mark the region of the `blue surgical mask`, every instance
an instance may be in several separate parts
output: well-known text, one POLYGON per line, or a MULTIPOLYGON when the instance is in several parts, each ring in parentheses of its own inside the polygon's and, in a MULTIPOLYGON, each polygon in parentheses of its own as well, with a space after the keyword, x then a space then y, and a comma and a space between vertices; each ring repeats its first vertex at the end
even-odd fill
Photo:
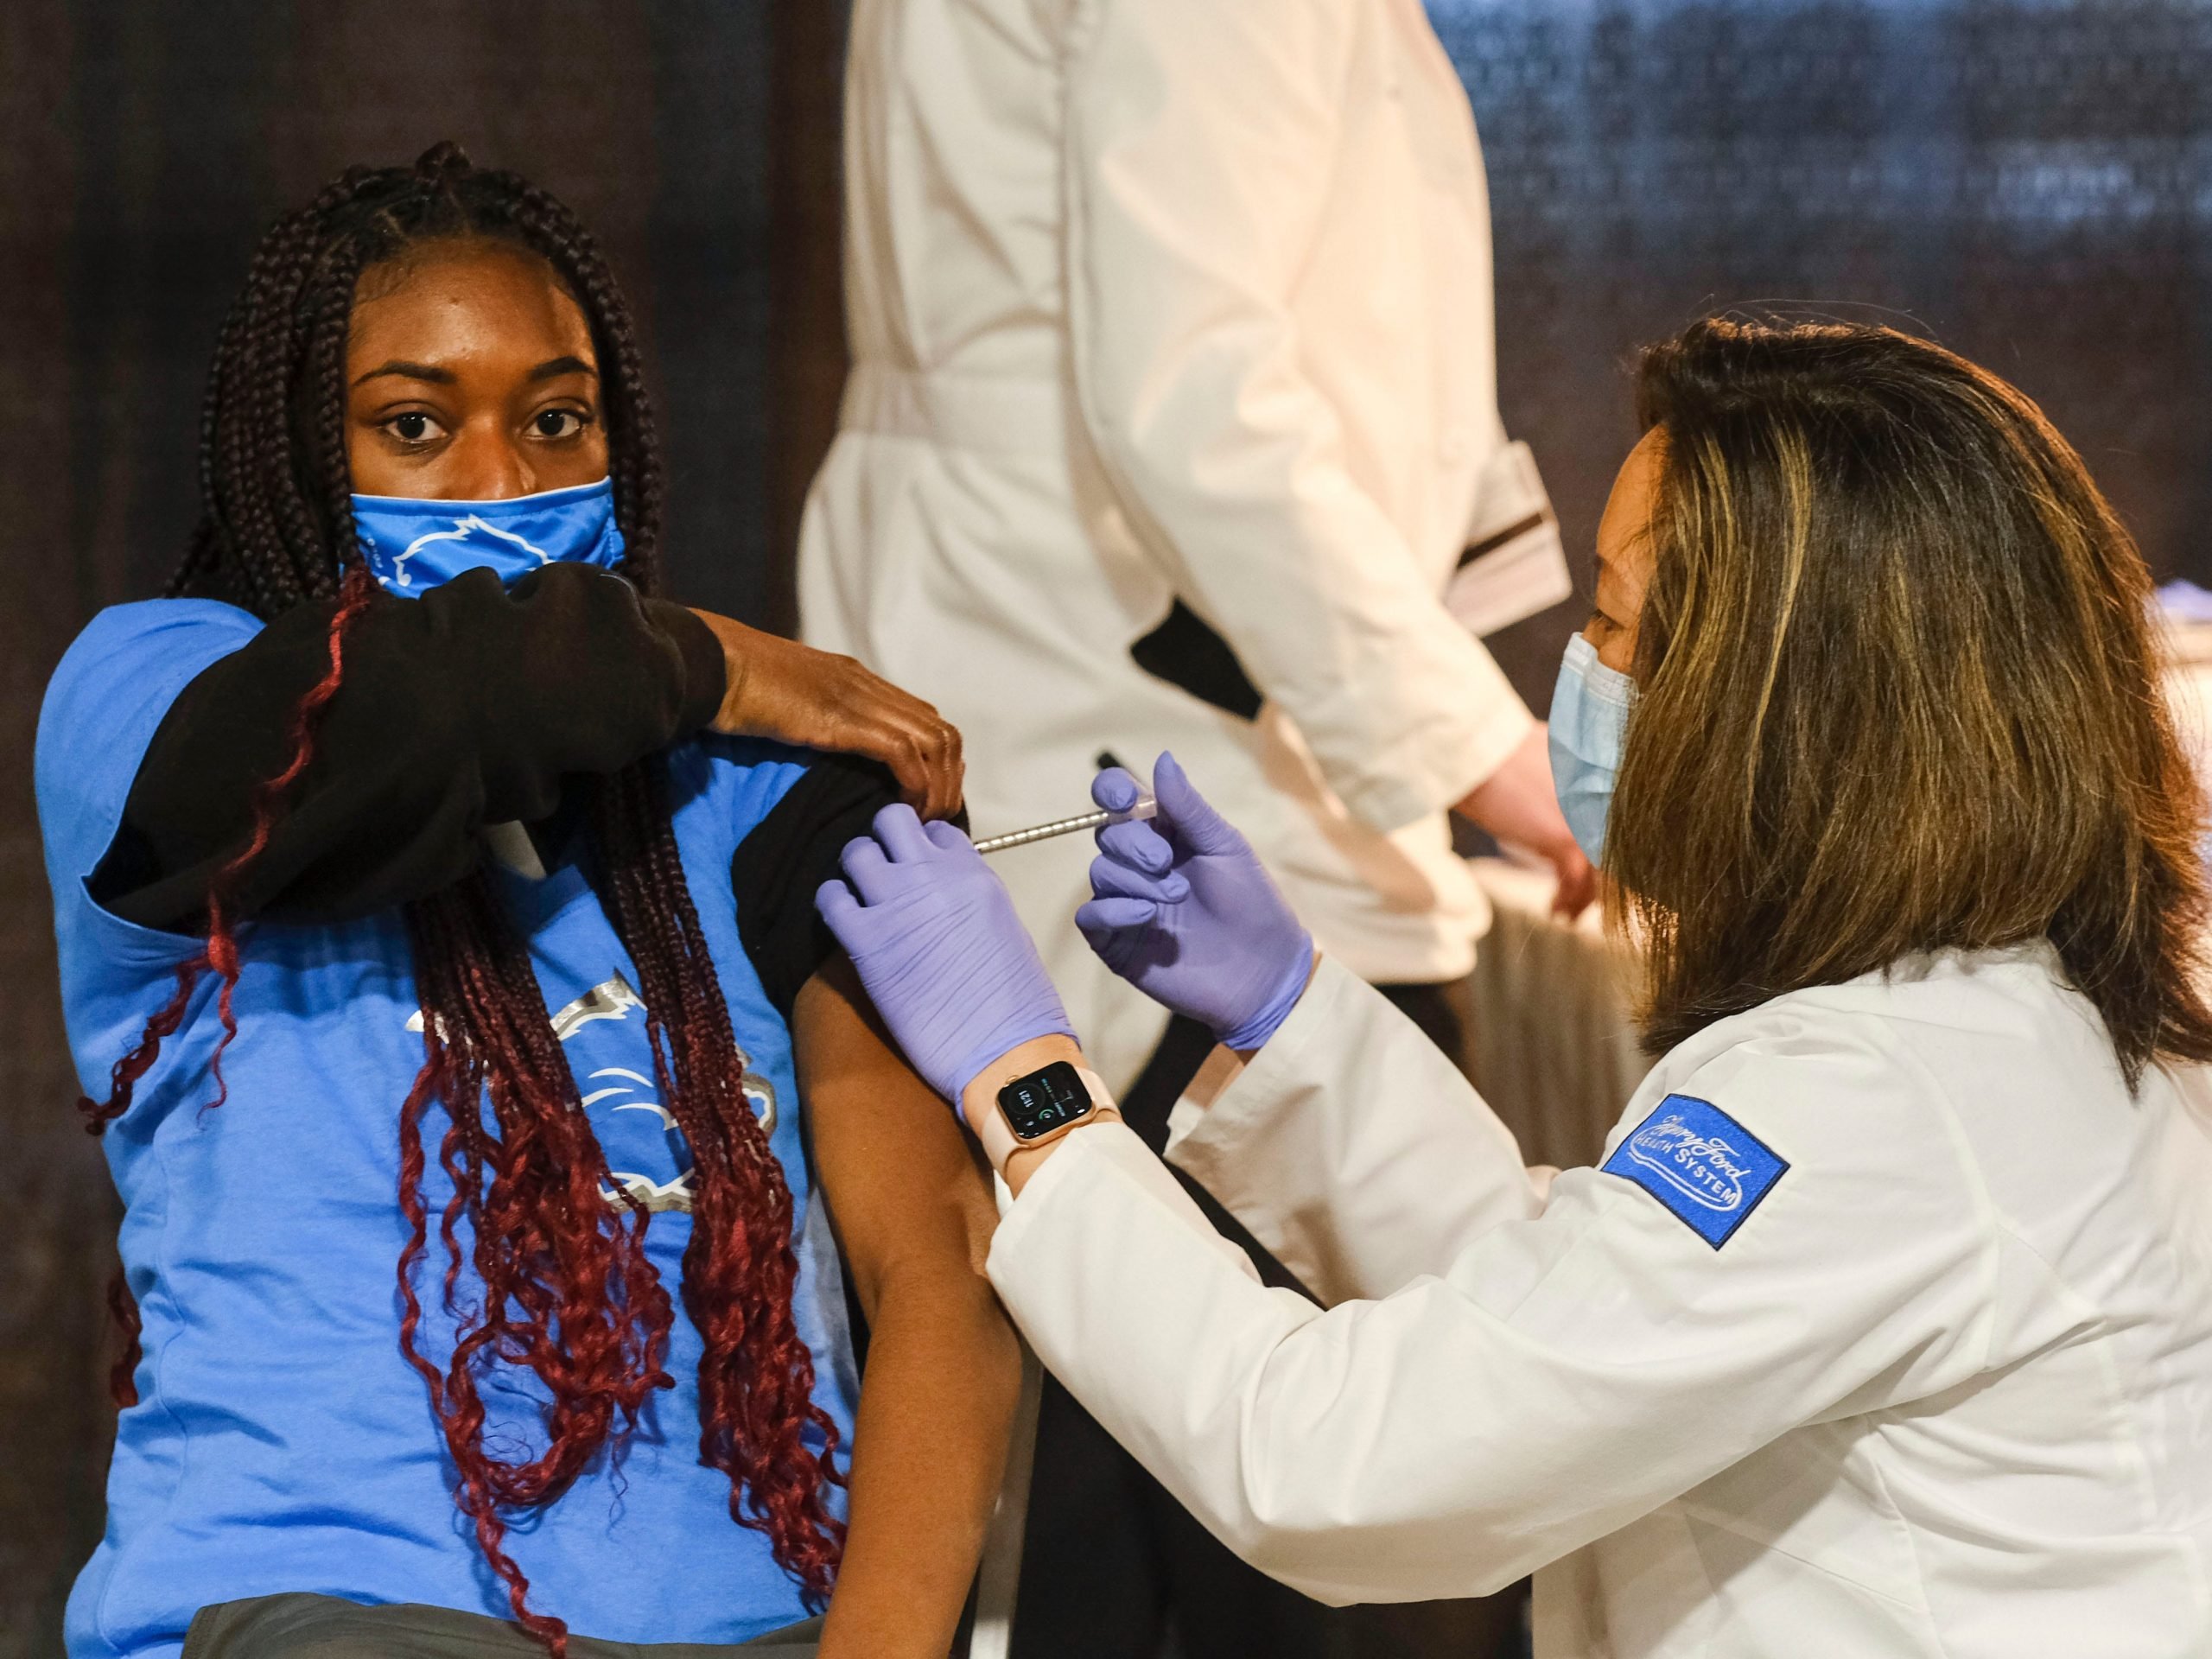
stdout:
POLYGON ((1579 634, 1569 642, 1554 690, 1548 721, 1548 747, 1556 792, 1565 819, 1579 846, 1593 864, 1601 863, 1608 811, 1620 760, 1626 725, 1637 693, 1631 678, 1599 663, 1594 646, 1579 634))
POLYGON ((423 499, 355 494, 353 499, 356 525, 371 572, 387 592, 412 599, 471 569, 490 569, 505 586, 553 563, 582 563, 611 569, 623 558, 625 543, 614 520, 611 479, 594 483, 494 501, 423 499))

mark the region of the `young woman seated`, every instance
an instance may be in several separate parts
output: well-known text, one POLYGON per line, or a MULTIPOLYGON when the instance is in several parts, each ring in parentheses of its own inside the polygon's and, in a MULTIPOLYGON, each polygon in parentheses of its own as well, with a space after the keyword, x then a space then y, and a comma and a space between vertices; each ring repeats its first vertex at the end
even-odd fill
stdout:
POLYGON ((885 1037, 811 906, 842 846, 894 798, 940 816, 959 804, 958 739, 931 710, 855 667, 656 598, 661 472, 639 351, 624 302, 592 238, 544 192, 439 146, 411 168, 354 169, 268 234, 221 337, 201 423, 205 516, 168 597, 103 612, 73 646, 48 691, 36 774, 71 1040, 124 1201, 124 1311, 143 1344, 126 1363, 105 1537, 75 1586, 67 1625, 73 1659, 534 1652, 704 1654, 759 1640, 828 1656, 944 1656, 976 1569, 1019 1382, 1016 1344, 979 1269, 993 1205, 959 1130, 885 1037), (863 1382, 849 1332, 847 1276, 869 1337, 863 1382))

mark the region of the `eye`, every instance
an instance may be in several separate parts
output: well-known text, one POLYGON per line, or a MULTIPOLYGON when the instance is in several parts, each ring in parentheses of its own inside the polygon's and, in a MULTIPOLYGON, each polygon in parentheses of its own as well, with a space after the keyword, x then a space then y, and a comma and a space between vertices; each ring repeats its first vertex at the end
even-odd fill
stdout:
POLYGON ((438 424, 436 417, 412 409, 378 423, 402 443, 412 445, 429 443, 446 435, 446 429, 438 424))
POLYGON ((588 423, 588 418, 579 411, 563 409, 549 409, 539 412, 531 420, 531 429, 537 437, 552 440, 568 439, 578 436, 588 423))

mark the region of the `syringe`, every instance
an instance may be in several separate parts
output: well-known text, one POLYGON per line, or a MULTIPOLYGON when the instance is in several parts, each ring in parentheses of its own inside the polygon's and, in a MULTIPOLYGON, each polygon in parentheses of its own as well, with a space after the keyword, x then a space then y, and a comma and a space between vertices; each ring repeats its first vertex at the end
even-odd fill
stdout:
POLYGON ((1125 810, 1096 810, 1082 815, 1050 822, 1026 830, 990 837, 974 842, 976 851, 986 855, 1111 824, 1153 818, 1156 813, 1156 802, 1149 791, 1141 792, 1135 804, 1125 810))

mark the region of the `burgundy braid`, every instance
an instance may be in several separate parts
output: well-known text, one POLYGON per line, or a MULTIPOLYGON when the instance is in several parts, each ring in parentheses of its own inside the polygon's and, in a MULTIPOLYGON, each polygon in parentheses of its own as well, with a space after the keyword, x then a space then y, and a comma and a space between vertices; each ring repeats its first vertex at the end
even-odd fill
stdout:
POLYGON ((423 1378, 461 1478, 456 1497, 523 1624, 558 1651, 564 1644, 561 1622, 528 1611, 526 1581, 504 1550, 502 1510, 548 1503, 579 1475, 616 1427, 632 1428, 652 1391, 671 1383, 663 1366, 673 1318, 670 1299, 645 1255, 645 1212, 603 1200, 613 1183, 543 1007, 525 947, 505 925, 496 893, 480 873, 442 898, 410 907, 409 918, 424 1004, 426 1063, 402 1109, 401 1205, 410 1231, 400 1265, 402 1352, 423 1378), (413 1279, 427 1243, 421 1115, 433 1095, 444 1103, 450 1121, 441 1157, 455 1185, 441 1228, 448 1255, 444 1303, 461 1318, 454 1351, 442 1370, 417 1347, 421 1309, 413 1279), (480 1379, 494 1363, 527 1366, 550 1393, 543 1449, 505 1462, 486 1451, 480 1379), (483 1290, 482 1306, 463 1313, 457 1306, 465 1249, 483 1290), (449 1017, 469 1034, 465 1045, 450 1042, 449 1017))
MULTIPOLYGON (((78 1106, 88 1132, 97 1136, 130 1109, 137 1083, 157 1060, 163 1041, 179 1029, 202 976, 212 968, 218 976, 217 1016, 223 1030, 208 1065, 216 1091, 207 1105, 218 1108, 228 1099, 221 1060, 238 1032, 232 1001, 241 968, 237 941, 229 917, 240 882, 264 851, 288 796, 312 759, 315 729, 342 679, 343 641, 347 625, 365 608, 374 587, 364 567, 350 571, 329 627, 329 669, 302 700, 290 726, 291 758, 282 771, 257 789, 251 803, 247 847, 219 868, 211 885, 207 910, 207 941, 200 953, 175 967, 176 988, 168 1004, 148 1020, 137 1046, 111 1068, 110 1096, 101 1103, 80 1096, 78 1106)), ((134 1373, 142 1356, 140 1313, 119 1270, 108 1287, 108 1305, 125 1338, 123 1349, 110 1372, 111 1395, 125 1409, 137 1402, 134 1373)))
MULTIPOLYGON (((406 908, 423 1018, 424 1063, 399 1109, 398 1197, 409 1234, 398 1262, 401 1351, 423 1380, 455 1472, 454 1497, 521 1623, 557 1656, 566 1654, 566 1626, 528 1608, 528 1580, 504 1549, 507 1512, 552 1502, 603 1452, 616 1459, 664 1370, 674 1309, 645 1251, 647 1215, 602 1195, 613 1185, 520 939, 481 874, 406 908), (454 1347, 442 1362, 423 1351, 419 1273, 431 1249, 423 1119, 435 1101, 448 1121, 437 1155, 454 1190, 436 1224, 454 1347), (486 1447, 483 1383, 503 1366, 535 1374, 547 1399, 538 1444, 507 1459, 486 1447)), ((114 1072, 110 1101, 86 1109, 96 1128, 122 1114, 211 966, 220 976, 219 1058, 233 1033, 237 894, 312 753, 317 718, 340 687, 345 628, 370 595, 352 526, 342 369, 354 291, 361 274, 430 240, 489 238, 519 244, 544 257, 584 308, 599 355, 617 514, 628 548, 624 574, 649 592, 656 576, 662 474, 640 353, 621 296, 594 241, 563 204, 511 173, 474 170, 455 146, 441 144, 409 168, 353 169, 268 233, 223 334, 201 418, 204 517, 169 591, 220 593, 265 618, 335 592, 331 668, 295 717, 290 763, 257 795, 251 834, 210 893, 208 948, 178 968, 178 991, 114 1072)), ((681 1294, 705 1346, 700 1370, 701 1459, 729 1476, 733 1519, 761 1533, 814 1606, 827 1601, 844 1536, 830 1509, 836 1432, 813 1400, 814 1366, 791 1317, 793 1196, 742 1090, 743 1062, 681 866, 658 760, 645 761, 601 786, 592 812, 593 875, 611 922, 639 970, 661 1094, 692 1150, 695 1217, 681 1294)))
POLYGON ((657 770, 643 766, 607 782, 595 806, 595 830, 607 871, 601 890, 607 913, 626 940, 641 940, 673 918, 677 950, 632 948, 654 1050, 658 1084, 693 1154, 694 1225, 684 1258, 684 1305, 705 1344, 699 1373, 702 1460, 731 1476, 733 1518, 779 1541, 778 1558, 815 1599, 827 1599, 845 1533, 826 1506, 827 1489, 841 1481, 833 1459, 839 1439, 832 1421, 812 1402, 813 1363, 791 1316, 798 1265, 792 1245, 792 1200, 765 1131, 743 1094, 743 1065, 673 839, 664 830, 639 841, 637 830, 669 823, 664 785, 657 770), (810 1452, 802 1437, 809 1424, 821 1435, 821 1449, 810 1452))
POLYGON ((109 1279, 105 1299, 111 1314, 124 1339, 120 1352, 111 1366, 109 1382, 111 1393, 118 1407, 126 1409, 138 1402, 134 1373, 143 1356, 141 1341, 142 1322, 138 1307, 130 1290, 125 1272, 118 1266, 109 1279))

